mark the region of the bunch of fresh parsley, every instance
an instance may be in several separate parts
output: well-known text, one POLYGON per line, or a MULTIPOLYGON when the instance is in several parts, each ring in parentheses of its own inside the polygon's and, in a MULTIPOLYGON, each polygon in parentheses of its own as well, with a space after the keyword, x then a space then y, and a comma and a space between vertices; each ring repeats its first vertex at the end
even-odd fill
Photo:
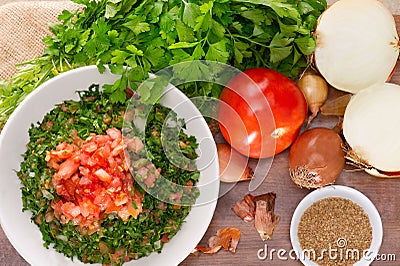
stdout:
MULTIPOLYGON (((47 47, 43 55, 23 64, 22 68, 8 81, 0 81, 0 125, 4 124, 17 105, 32 91, 45 81, 62 72, 85 65, 97 65, 102 72, 107 64, 113 73, 123 75, 116 83, 105 87, 111 95, 112 102, 123 102, 125 95, 124 90, 128 84, 134 86, 147 78, 149 72, 154 73, 173 64, 196 60, 208 60, 229 64, 241 70, 253 67, 266 67, 274 69, 294 79, 309 62, 309 57, 315 49, 315 41, 312 34, 319 16, 327 7, 326 0, 143 0, 71 0, 76 3, 82 4, 84 8, 72 13, 64 10, 59 17, 60 22, 51 26, 53 35, 45 37, 43 41, 47 47)), ((188 97, 203 95, 218 97, 220 90, 219 86, 191 84, 180 88, 188 97)), ((161 92, 148 85, 146 94, 155 97, 161 92)), ((205 68, 196 70, 202 75, 207 75, 205 68)))

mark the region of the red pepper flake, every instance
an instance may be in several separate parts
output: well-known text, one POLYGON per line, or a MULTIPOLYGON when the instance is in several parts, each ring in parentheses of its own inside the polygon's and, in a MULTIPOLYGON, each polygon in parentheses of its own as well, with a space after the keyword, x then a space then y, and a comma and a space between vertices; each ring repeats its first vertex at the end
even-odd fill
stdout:
POLYGON ((223 228, 218 230, 215 236, 210 237, 208 241, 208 247, 197 246, 193 252, 191 253, 197 254, 199 251, 206 254, 214 254, 216 253, 222 248, 227 251, 229 251, 233 253, 235 253, 237 246, 239 242, 240 236, 241 231, 239 229, 231 227, 227 227, 229 228, 223 228))

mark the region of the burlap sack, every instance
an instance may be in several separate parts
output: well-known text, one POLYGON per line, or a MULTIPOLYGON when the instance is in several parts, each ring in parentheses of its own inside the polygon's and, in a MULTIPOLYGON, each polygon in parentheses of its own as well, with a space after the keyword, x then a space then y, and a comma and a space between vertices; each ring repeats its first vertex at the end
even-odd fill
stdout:
POLYGON ((42 54, 44 50, 45 46, 42 42, 43 37, 51 33, 47 25, 51 22, 58 22, 57 17, 61 14, 62 10, 66 9, 71 11, 77 9, 77 5, 70 1, 27 1, 25 2, 18 2, 6 4, 0 6, 0 79, 7 79, 13 76, 16 70, 16 64, 24 62, 42 54))

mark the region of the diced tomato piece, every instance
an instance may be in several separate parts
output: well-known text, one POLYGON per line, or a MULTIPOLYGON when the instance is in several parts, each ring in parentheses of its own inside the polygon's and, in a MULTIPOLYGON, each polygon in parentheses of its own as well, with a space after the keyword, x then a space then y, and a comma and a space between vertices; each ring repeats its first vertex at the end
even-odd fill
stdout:
POLYGON ((142 141, 139 137, 135 137, 131 138, 126 138, 125 140, 128 150, 133 151, 131 152, 137 153, 141 151, 144 147, 144 145, 142 141))
POLYGON ((169 241, 169 233, 165 233, 165 235, 164 233, 161 239, 161 242, 166 243, 170 242, 169 241))
POLYGON ((121 172, 124 171, 128 171, 126 168, 125 170, 123 156, 124 156, 122 153, 120 157, 113 157, 116 162, 118 166, 118 170, 121 172))
POLYGON ((80 172, 77 171, 72 175, 71 180, 75 185, 79 185, 78 184, 80 180, 80 178, 78 173, 80 172))
POLYGON ((115 149, 117 146, 122 145, 122 139, 114 139, 116 140, 112 140, 110 147, 111 145, 111 149, 115 149))
POLYGON ((71 219, 78 216, 81 212, 80 211, 80 207, 75 205, 74 203, 70 202, 66 202, 61 206, 61 210, 64 215, 68 218, 71 219))
POLYGON ((86 138, 86 142, 88 142, 93 141, 93 137, 94 139, 97 135, 94 133, 90 133, 87 139, 86 138))
POLYGON ((120 178, 113 178, 108 187, 108 188, 112 188, 112 191, 117 192, 121 190, 122 186, 122 182, 120 178))
POLYGON ((128 210, 128 208, 129 207, 125 206, 123 207, 118 211, 118 215, 123 221, 127 221, 131 215, 128 210))
POLYGON ((103 150, 103 154, 104 158, 109 158, 111 153, 111 144, 110 142, 106 142, 105 144, 104 142, 103 150))
POLYGON ((62 213, 61 208, 63 204, 63 203, 61 199, 56 199, 51 202, 51 206, 54 211, 54 213, 55 217, 59 219, 62 213))
POLYGON ((107 159, 104 155, 103 152, 103 148, 101 147, 93 153, 92 158, 94 160, 95 164, 100 166, 102 167, 106 167, 107 165, 107 159))
POLYGON ((79 168, 80 164, 80 162, 76 162, 74 159, 70 158, 68 159, 62 163, 61 163, 58 171, 56 174, 59 179, 67 179, 71 177, 79 168))
POLYGON ((69 146, 69 144, 65 142, 63 142, 59 144, 56 146, 56 151, 61 151, 65 149, 66 149, 67 146, 69 146))
POLYGON ((111 128, 106 131, 106 132, 109 137, 113 140, 120 139, 122 139, 122 136, 121 131, 115 128, 111 128))
POLYGON ((111 152, 111 156, 115 156, 113 157, 120 155, 124 156, 123 155, 124 146, 123 148, 122 144, 114 145, 113 145, 112 143, 111 147, 115 146, 114 147, 113 150, 111 152))
POLYGON ((86 167, 82 166, 81 167, 80 165, 79 170, 80 175, 85 176, 89 176, 90 172, 90 169, 86 167))
POLYGON ((79 215, 75 217, 71 219, 71 220, 74 225, 80 225, 82 223, 83 217, 82 215, 79 215))
POLYGON ((80 153, 80 157, 81 165, 84 166, 88 166, 88 162, 90 158, 90 157, 91 156, 86 153, 80 153))
POLYGON ((93 141, 99 145, 103 145, 109 141, 110 141, 110 137, 107 135, 96 135, 93 139, 93 141))
MULTIPOLYGON (((66 190, 71 197, 73 198, 77 187, 78 183, 75 183, 72 179, 68 179, 62 184, 64 185, 66 190)), ((79 180, 77 181, 79 182, 79 180)))
POLYGON ((79 182, 80 187, 81 186, 84 186, 92 183, 92 181, 87 177, 89 176, 86 175, 82 176, 79 182))
POLYGON ((98 218, 100 212, 100 208, 89 199, 87 198, 83 198, 79 205, 80 207, 81 212, 82 216, 86 218, 87 217, 90 215, 94 216, 94 217, 98 218))
POLYGON ((169 198, 170 200, 175 202, 180 203, 182 198, 183 193, 182 189, 181 191, 174 193, 170 194, 169 198))
POLYGON ((91 153, 97 150, 98 147, 96 143, 94 142, 88 142, 83 145, 81 149, 83 149, 81 150, 87 153, 91 153))
POLYGON ((137 174, 143 178, 144 180, 147 176, 149 171, 149 169, 145 167, 142 167, 137 170, 137 174))
POLYGON ((127 221, 131 215, 133 217, 136 219, 139 213, 140 213, 138 209, 136 209, 131 205, 133 204, 127 204, 118 211, 118 215, 123 221, 127 221))
POLYGON ((104 254, 108 254, 110 253, 110 249, 103 241, 99 241, 99 247, 100 253, 104 254))
POLYGON ((141 211, 141 209, 137 209, 132 206, 132 204, 130 204, 126 207, 128 207, 128 212, 132 217, 136 219, 139 214, 141 211))
POLYGON ((87 234, 90 235, 94 233, 99 231, 100 229, 100 227, 101 223, 95 220, 94 221, 90 221, 89 226, 88 224, 88 229, 87 234))
POLYGON ((104 187, 103 189, 102 185, 97 182, 92 182, 92 183, 83 187, 83 191, 85 196, 93 200, 96 196, 97 195, 103 191, 104 187))
POLYGON ((107 207, 105 211, 106 213, 119 212, 117 211, 121 210, 121 206, 116 206, 114 202, 111 202, 107 207))
POLYGON ((83 201, 79 204, 82 216, 86 218, 88 215, 89 217, 90 212, 88 203, 85 201, 83 201))
POLYGON ((131 193, 133 186, 133 179, 132 175, 128 172, 122 177, 123 187, 124 191, 129 194, 131 193))
POLYGON ((107 157, 110 173, 114 174, 119 171, 120 171, 119 169, 119 165, 115 159, 115 158, 110 156, 108 157, 107 157))
POLYGON ((59 184, 55 186, 56 193, 60 196, 61 196, 68 200, 72 200, 72 199, 70 195, 64 185, 65 184, 59 184))
POLYGON ((62 144, 57 145, 56 150, 50 151, 49 155, 50 155, 51 158, 54 158, 60 160, 66 159, 70 157, 74 151, 74 146, 65 142, 61 143, 62 144))
POLYGON ((102 211, 106 210, 112 203, 112 199, 110 195, 105 192, 107 191, 103 191, 95 196, 95 198, 93 202, 98 206, 99 206, 102 211))
POLYGON ((110 174, 109 174, 103 169, 101 168, 97 170, 94 173, 94 175, 98 177, 99 179, 100 180, 107 183, 111 182, 112 178, 110 174))
POLYGON ((120 206, 126 204, 128 201, 129 200, 127 194, 124 192, 122 191, 117 194, 116 195, 114 199, 114 202, 116 206, 120 206))
POLYGON ((120 252, 117 250, 116 249, 115 253, 110 253, 109 255, 111 263, 112 261, 115 264, 120 264, 122 257, 124 253, 120 252))
POLYGON ((52 169, 58 170, 60 165, 57 163, 60 161, 54 158, 52 158, 47 162, 47 166, 50 168, 54 168, 52 169))

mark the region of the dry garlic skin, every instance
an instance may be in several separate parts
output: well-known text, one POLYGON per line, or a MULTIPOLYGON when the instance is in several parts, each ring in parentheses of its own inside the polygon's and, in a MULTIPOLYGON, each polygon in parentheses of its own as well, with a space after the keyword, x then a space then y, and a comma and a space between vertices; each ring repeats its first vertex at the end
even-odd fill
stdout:
POLYGON ((352 97, 345 111, 343 125, 343 133, 346 140, 353 152, 355 152, 360 159, 378 170, 391 172, 400 171, 400 86, 395 84, 387 83, 375 85, 361 91, 352 97))
POLYGON ((315 63, 322 76, 335 88, 348 92, 355 93, 376 83, 383 83, 387 80, 395 66, 399 53, 399 44, 395 21, 393 16, 387 8, 377 0, 342 0, 335 3, 331 6, 320 16, 316 31, 316 36, 315 63))

